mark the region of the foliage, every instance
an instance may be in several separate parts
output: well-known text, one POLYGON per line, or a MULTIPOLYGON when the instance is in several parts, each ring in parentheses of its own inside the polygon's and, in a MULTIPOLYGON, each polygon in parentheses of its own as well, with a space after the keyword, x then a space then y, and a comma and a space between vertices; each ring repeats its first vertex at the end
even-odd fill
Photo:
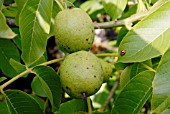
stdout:
MULTIPOLYGON (((84 2, 80 0, 1 0, 0 3, 0 82, 0 114, 20 114, 18 113, 38 114, 47 113, 45 114, 58 113, 87 113, 91 114, 100 113, 106 114, 108 113, 117 114, 132 114, 145 113, 168 114, 170 111, 170 87, 169 83, 170 59, 170 6, 170 0, 118 0, 88 0, 84 2), (54 24, 55 16, 62 10, 71 7, 79 7, 86 11, 93 21, 96 31, 100 29, 116 31, 117 36, 116 40, 106 38, 111 46, 111 50, 105 49, 96 52, 92 49, 96 46, 92 46, 91 52, 96 53, 97 56, 105 61, 110 62, 110 66, 113 69, 112 76, 107 82, 103 83, 103 85, 97 93, 89 98, 81 99, 73 99, 64 92, 60 83, 59 68, 58 68, 64 59, 64 57, 53 59, 49 58, 48 42, 53 38, 54 40, 54 24), (17 88, 14 89, 10 84, 12 84, 20 79, 28 79, 33 76, 29 85, 31 89, 27 92, 26 89, 21 90, 17 88), (54 63, 54 66, 50 65, 54 63)), ((58 50, 56 54, 60 53, 68 55, 66 52, 62 53, 62 49, 56 46, 58 50)))

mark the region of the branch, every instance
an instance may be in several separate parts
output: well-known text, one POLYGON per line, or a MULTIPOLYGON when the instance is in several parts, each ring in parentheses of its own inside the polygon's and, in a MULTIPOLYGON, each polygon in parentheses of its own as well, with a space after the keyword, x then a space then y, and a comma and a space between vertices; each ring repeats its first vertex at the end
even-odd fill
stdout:
POLYGON ((155 72, 157 71, 155 70, 149 66, 143 63, 141 63, 143 66, 144 67, 150 71, 155 72))
POLYGON ((117 78, 110 92, 108 98, 107 96, 107 100, 106 100, 104 105, 102 106, 104 107, 100 107, 102 108, 98 111, 104 112, 107 106, 110 102, 119 84, 119 78, 117 78))
MULTIPOLYGON (((26 74, 30 73, 34 67, 30 68, 29 68, 21 73, 17 75, 8 81, 4 83, 4 84, 0 86, 0 92, 3 93, 4 93, 3 90, 4 88, 12 83, 26 74)), ((56 59, 49 61, 45 62, 41 64, 38 65, 44 65, 44 66, 55 63, 59 62, 65 59, 63 58, 58 58, 60 59, 56 59)))
POLYGON ((127 26, 133 22, 135 22, 135 21, 143 19, 146 15, 147 16, 148 13, 146 12, 142 12, 132 15, 129 17, 122 20, 117 20, 108 22, 98 23, 94 23, 94 27, 97 28, 108 28, 113 27, 120 26, 124 25, 127 26))

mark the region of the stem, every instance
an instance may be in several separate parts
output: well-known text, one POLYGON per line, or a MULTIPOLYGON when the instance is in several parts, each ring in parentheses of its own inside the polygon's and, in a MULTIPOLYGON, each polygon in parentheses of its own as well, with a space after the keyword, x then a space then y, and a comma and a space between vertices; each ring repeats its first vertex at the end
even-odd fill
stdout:
POLYGON ((112 56, 117 57, 119 55, 116 53, 103 53, 101 54, 97 54, 95 55, 99 57, 108 56, 112 56))
POLYGON ((92 114, 92 110, 90 98, 91 97, 87 97, 87 101, 88 109, 88 114, 92 114))
MULTIPOLYGON (((2 85, 0 87, 0 91, 2 94, 3 92, 4 94, 3 89, 18 79, 26 74, 30 73, 34 67, 30 68, 29 68, 23 72, 14 77, 2 85)), ((64 60, 64 58, 58 58, 60 59, 56 59, 49 61, 45 62, 39 65, 44 65, 44 66, 58 62, 64 60)))
POLYGON ((107 28, 119 26, 126 25, 132 24, 131 23, 136 21, 139 20, 143 19, 146 15, 147 16, 148 13, 146 12, 141 12, 137 14, 135 14, 129 17, 122 20, 117 20, 108 22, 98 23, 94 23, 94 27, 97 28, 107 28))
POLYGON ((60 59, 56 59, 45 62, 39 65, 41 65, 46 66, 51 64, 59 62, 65 59, 63 58, 58 58, 60 59))
POLYGON ((156 70, 155 70, 149 66, 143 63, 141 63, 144 67, 150 71, 156 72, 156 70))
POLYGON ((14 77, 2 85, 1 84, 0 89, 1 93, 3 93, 3 89, 7 86, 15 81, 26 74, 31 72, 32 68, 30 68, 28 69, 14 77))
POLYGON ((106 100, 104 105, 102 106, 104 107, 100 107, 102 108, 98 111, 104 112, 107 106, 110 102, 119 84, 119 78, 117 78, 110 92, 108 98, 107 96, 107 100, 106 100))
POLYGON ((62 11, 63 9, 64 11, 64 8, 61 3, 57 0, 55 0, 58 5, 62 11))

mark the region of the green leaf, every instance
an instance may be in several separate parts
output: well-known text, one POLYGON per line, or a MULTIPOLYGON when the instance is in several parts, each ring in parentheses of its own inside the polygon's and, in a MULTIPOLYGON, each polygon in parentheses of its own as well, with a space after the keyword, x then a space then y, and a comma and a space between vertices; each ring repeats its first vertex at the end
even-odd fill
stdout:
POLYGON ((15 1, 17 5, 18 10, 17 14, 15 18, 15 23, 18 27, 19 23, 19 16, 21 12, 22 8, 23 10, 24 4, 25 4, 27 0, 15 0, 15 1))
POLYGON ((103 5, 97 0, 90 0, 92 1, 87 1, 82 4, 81 4, 80 8, 84 10, 90 15, 91 15, 97 11, 102 10, 103 9, 103 5))
POLYGON ((126 67, 122 72, 120 78, 120 88, 122 88, 130 81, 131 77, 130 75, 132 70, 133 65, 130 65, 126 67))
POLYGON ((0 39, 0 67, 3 73, 8 76, 10 77, 14 77, 17 73, 14 69, 10 64, 9 62, 10 58, 12 58, 17 61, 20 61, 20 56, 18 51, 14 44, 11 42, 9 41, 11 40, 4 39, 0 39))
POLYGON ((11 114, 43 114, 43 113, 38 104, 33 98, 34 97, 32 97, 28 94, 19 90, 7 90, 9 91, 5 91, 6 105, 7 103, 8 110, 10 113, 11 114))
POLYGON ((69 114, 81 111, 86 111, 86 109, 87 105, 86 100, 78 99, 75 99, 71 100, 61 104, 59 111, 61 114, 64 114, 69 113, 69 114))
POLYGON ((164 110, 170 106, 170 83, 169 85, 170 79, 170 71, 169 73, 170 69, 170 47, 167 51, 162 57, 157 69, 153 83, 153 95, 152 100, 151 104, 152 102, 151 108, 152 106, 152 112, 158 113, 162 113, 164 110))
POLYGON ((126 86, 125 85, 118 97, 115 101, 114 106, 112 110, 112 114, 138 114, 141 109, 147 100, 150 96, 152 92, 152 81, 154 77, 154 73, 150 71, 146 71, 142 72, 137 75, 128 82, 126 86))
POLYGON ((40 81, 38 77, 34 77, 34 78, 31 84, 31 87, 35 94, 42 97, 47 97, 47 96, 44 90, 43 86, 40 81))
POLYGON ((34 98, 34 99, 39 105, 42 110, 44 110, 45 106, 45 103, 42 99, 37 96, 33 95, 30 96, 34 98))
POLYGON ((107 13, 111 16, 112 20, 114 20, 120 17, 122 14, 126 6, 127 2, 127 0, 103 0, 102 3, 103 1, 103 5, 106 12, 107 13))
POLYGON ((0 110, 0 114, 9 114, 8 109, 8 108, 5 102, 0 102, 0 108, 1 106, 0 110))
POLYGON ((19 28, 12 28, 12 30, 18 35, 12 39, 19 49, 22 50, 21 43, 21 37, 19 32, 19 28))
POLYGON ((16 35, 8 26, 6 23, 5 17, 4 16, 2 12, 0 10, 0 38, 2 38, 11 39, 15 37, 16 35))
MULTIPOLYGON (((18 74, 26 70, 26 69, 25 65, 24 65, 17 61, 13 59, 10 59, 9 61, 11 66, 13 67, 18 74)), ((28 76, 26 75, 24 76, 22 77, 24 77, 28 76)))
POLYGON ((24 62, 27 66, 31 66, 30 65, 41 57, 43 56, 43 55, 46 50, 46 46, 49 32, 50 32, 50 28, 52 13, 53 0, 27 0, 20 14, 19 19, 20 33, 21 37, 22 51, 22 55, 21 55, 24 62))
POLYGON ((34 72, 35 72, 43 88, 43 90, 46 95, 49 99, 51 103, 52 107, 52 111, 54 112, 58 110, 59 108, 59 107, 61 100, 61 85, 59 77, 55 71, 50 67, 44 66, 38 66, 34 68, 33 71, 34 72))
POLYGON ((50 31, 48 38, 51 38, 49 37, 54 36, 54 24, 55 18, 59 11, 60 13, 61 9, 55 1, 54 0, 53 5, 52 16, 51 20, 51 24, 50 28, 51 26, 50 31))
POLYGON ((18 9, 15 4, 11 4, 10 6, 6 6, 6 7, 2 9, 2 11, 4 15, 4 16, 12 18, 16 17, 16 15, 18 11, 18 9))
POLYGON ((7 79, 6 77, 0 77, 0 82, 1 82, 7 79))
POLYGON ((127 28, 126 27, 122 27, 120 30, 119 34, 118 34, 117 38, 116 42, 117 41, 116 45, 119 46, 120 44, 120 43, 124 37, 128 32, 127 28))
POLYGON ((167 109, 162 112, 162 114, 170 114, 170 108, 167 109))
POLYGON ((126 50, 126 54, 122 56, 120 54, 118 58, 119 63, 120 62, 125 62, 123 63, 132 62, 139 62, 147 60, 158 56, 164 54, 170 45, 170 38, 169 40, 170 34, 169 35, 170 29, 170 17, 169 12, 170 14, 170 7, 169 9, 170 3, 170 1, 169 1, 165 3, 156 10, 149 15, 133 27, 124 38, 121 43, 119 49, 119 54, 122 50, 126 50))
POLYGON ((0 9, 1 11, 4 1, 5 0, 1 0, 0 3, 0 9))
POLYGON ((146 71, 144 70, 148 70, 142 65, 142 64, 148 65, 146 66, 152 67, 152 63, 151 60, 148 60, 143 62, 141 63, 143 64, 140 63, 135 63, 130 65, 125 68, 121 74, 120 79, 120 87, 122 88, 134 77, 141 72, 146 71))

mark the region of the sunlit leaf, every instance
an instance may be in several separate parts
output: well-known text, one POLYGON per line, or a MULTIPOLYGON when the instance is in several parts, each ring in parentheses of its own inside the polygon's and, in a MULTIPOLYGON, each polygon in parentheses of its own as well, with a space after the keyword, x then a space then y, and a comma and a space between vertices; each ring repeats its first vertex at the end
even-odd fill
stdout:
POLYGON ((162 57, 157 69, 153 83, 153 90, 152 107, 152 112, 159 113, 161 113, 170 106, 170 83, 169 85, 170 79, 170 48, 169 48, 166 53, 162 57))
POLYGON ((22 51, 22 58, 24 62, 27 66, 30 66, 33 62, 37 61, 40 57, 42 57, 45 51, 46 51, 46 47, 49 31, 50 33, 50 28, 52 12, 53 0, 27 0, 20 14, 19 19, 20 33, 21 37, 22 51))
POLYGON ((33 71, 34 72, 35 72, 38 78, 40 83, 41 83, 43 90, 43 91, 46 95, 50 101, 52 106, 52 111, 54 112, 58 110, 59 108, 59 107, 61 100, 61 85, 59 77, 55 71, 51 68, 46 66, 38 66, 34 68, 33 71))
POLYGON ((0 38, 2 38, 11 39, 15 37, 16 35, 8 26, 6 23, 6 20, 2 12, 0 10, 0 38))
POLYGON ((50 32, 48 37, 54 36, 54 21, 56 16, 59 11, 61 11, 61 10, 57 3, 54 1, 53 3, 53 7, 51 21, 51 27, 50 25, 51 29, 50 27, 50 32))
POLYGON ((32 97, 28 94, 19 90, 7 90, 9 91, 5 91, 6 96, 5 96, 8 109, 8 112, 10 112, 10 114, 43 114, 43 113, 38 104, 34 99, 33 97, 32 97))
POLYGON ((112 17, 112 20, 114 20, 120 17, 122 14, 126 6, 127 2, 127 0, 103 0, 102 3, 103 1, 103 5, 106 12, 107 13, 112 17))
POLYGON ((130 80, 124 87, 119 95, 115 101, 112 111, 112 114, 138 114, 141 109, 147 100, 150 96, 152 92, 152 82, 155 74, 153 72, 149 71, 145 71, 140 73, 130 80))
POLYGON ((18 51, 15 45, 11 42, 9 41, 11 40, 4 39, 0 39, 0 67, 3 73, 8 76, 10 77, 14 77, 17 73, 12 66, 11 66, 9 61, 10 59, 11 58, 17 61, 20 61, 20 56, 18 51))
POLYGON ((122 56, 119 54, 119 62, 126 62, 124 63, 131 62, 139 62, 147 60, 158 56, 164 54, 170 45, 170 33, 169 35, 170 29, 170 10, 169 5, 170 7, 170 1, 167 1, 156 10, 151 13, 145 18, 133 27, 124 38, 121 43, 119 49, 119 53, 123 50, 126 50, 126 54, 122 56))
POLYGON ((17 5, 18 10, 17 14, 15 18, 15 23, 18 27, 19 23, 19 16, 23 7, 24 7, 24 3, 25 4, 27 0, 15 0, 15 1, 17 5))
POLYGON ((68 114, 72 113, 75 113, 81 111, 86 111, 87 103, 86 105, 86 100, 78 99, 74 99, 70 101, 65 102, 67 103, 62 103, 60 107, 59 111, 61 114, 70 113, 68 114))

